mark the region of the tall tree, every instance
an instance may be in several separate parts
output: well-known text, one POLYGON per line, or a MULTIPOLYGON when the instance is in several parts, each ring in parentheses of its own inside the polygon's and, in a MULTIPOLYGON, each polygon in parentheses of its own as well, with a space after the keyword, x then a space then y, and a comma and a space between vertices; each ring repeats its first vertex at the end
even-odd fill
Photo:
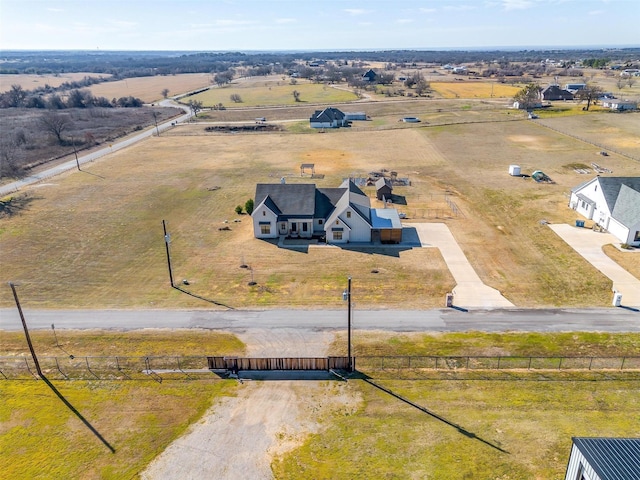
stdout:
POLYGON ((72 124, 68 116, 67 115, 54 112, 49 112, 42 115, 39 119, 39 123, 46 131, 56 138, 59 144, 63 145, 64 141, 62 135, 63 131, 69 128, 72 124))
POLYGON ((169 89, 165 88, 161 91, 161 95, 166 99, 167 98, 169 93, 169 89))
POLYGON ((584 110, 588 111, 592 103, 603 93, 603 89, 597 85, 587 84, 584 88, 577 91, 574 97, 581 102, 586 100, 587 104, 584 110))
POLYGON ((189 102, 189 106, 194 116, 197 117, 197 113, 201 110, 203 106, 202 101, 190 100, 189 102))
POLYGON ((515 102, 518 102, 521 109, 530 110, 540 103, 539 96, 541 89, 539 86, 533 83, 530 83, 517 93, 513 98, 515 102))

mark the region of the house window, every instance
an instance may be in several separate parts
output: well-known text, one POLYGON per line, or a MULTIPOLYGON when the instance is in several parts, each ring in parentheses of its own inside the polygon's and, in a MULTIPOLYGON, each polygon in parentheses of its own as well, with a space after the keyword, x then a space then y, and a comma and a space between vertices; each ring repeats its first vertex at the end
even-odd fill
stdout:
POLYGON ((303 232, 307 232, 308 230, 308 225, 306 222, 302 224, 302 228, 303 232))
POLYGON ((339 220, 336 220, 335 224, 336 223, 337 226, 339 224, 339 220))
POLYGON ((346 214, 347 218, 351 218, 351 211, 347 211, 346 214))
POLYGON ((323 220, 321 218, 319 221, 318 219, 318 224, 321 225, 323 224, 323 220))
POLYGON ((341 231, 334 231, 333 234, 333 239, 336 240, 342 240, 343 238, 343 232, 341 231))
POLYGON ((266 216, 266 211, 263 210, 262 213, 263 216, 266 216))
POLYGON ((640 231, 636 231, 635 234, 634 238, 634 242, 636 242, 640 241, 640 231))
POLYGON ((269 235, 270 233, 270 225, 262 225, 260 226, 261 230, 261 234, 264 235, 269 235))

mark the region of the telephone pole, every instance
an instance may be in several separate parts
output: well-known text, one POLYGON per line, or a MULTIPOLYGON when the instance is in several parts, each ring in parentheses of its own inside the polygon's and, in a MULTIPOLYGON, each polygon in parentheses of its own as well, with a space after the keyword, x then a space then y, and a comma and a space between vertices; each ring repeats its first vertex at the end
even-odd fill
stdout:
POLYGON ((16 304, 22 323, 27 341, 37 372, 40 377, 44 377, 42 372, 34 349, 31 341, 26 323, 16 291, 15 286, 12 282, 9 282, 9 286, 11 287, 16 304))
POLYGON ((164 240, 165 240, 167 260, 171 287, 174 287, 174 282, 172 272, 170 254, 169 246, 170 240, 170 236, 167 232, 165 220, 162 220, 163 227, 164 233, 164 240))

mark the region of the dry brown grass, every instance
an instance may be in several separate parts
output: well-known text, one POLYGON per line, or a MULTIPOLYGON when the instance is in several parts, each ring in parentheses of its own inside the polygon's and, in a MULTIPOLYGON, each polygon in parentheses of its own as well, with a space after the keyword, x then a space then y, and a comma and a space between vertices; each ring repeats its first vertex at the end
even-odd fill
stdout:
POLYGON ((99 74, 88 72, 76 72, 74 73, 66 73, 55 75, 32 75, 28 74, 12 75, 6 74, 0 75, 0 93, 3 93, 11 89, 12 85, 19 85, 25 90, 31 90, 48 85, 55 88, 66 82, 79 81, 86 77, 103 78, 110 78, 111 74, 99 74))
POLYGON ((131 78, 119 81, 111 82, 107 82, 91 86, 89 89, 94 96, 103 97, 110 99, 131 96, 142 99, 144 102, 149 103, 159 101, 163 98, 161 93, 164 88, 169 89, 169 96, 174 96, 211 85, 212 81, 210 74, 200 73, 194 74, 186 74, 131 78))
POLYGON ((622 251, 612 245, 605 245, 602 250, 612 259, 635 277, 640 279, 640 253, 637 249, 633 250, 622 251))
MULTIPOLYGON (((21 289, 29 307, 109 307, 134 306, 177 307, 210 306, 169 288, 161 221, 166 218, 172 238, 172 258, 176 280, 190 279, 189 291, 231 306, 339 306, 346 277, 352 274, 359 304, 375 307, 429 308, 439 306, 453 282, 438 251, 430 249, 358 252, 330 247, 312 248, 305 252, 287 250, 253 238, 250 217, 236 215, 233 208, 253 196, 257 182, 278 182, 283 175, 291 182, 310 181, 299 177, 299 163, 313 163, 324 178, 315 180, 319 186, 336 186, 347 176, 361 176, 384 167, 412 180, 412 187, 398 188, 395 193, 406 196, 411 221, 430 219, 445 190, 464 213, 464 217, 444 218, 482 279, 520 306, 579 305, 608 305, 611 283, 538 221, 573 222, 575 214, 566 207, 569 188, 586 179, 564 166, 594 158, 594 147, 526 121, 374 131, 340 130, 323 135, 265 134, 205 134, 202 125, 185 126, 122 151, 86 168, 95 175, 76 173, 55 178, 54 185, 34 189, 28 194, 32 201, 21 214, 0 222, 0 248, 3 253, 3 280, 23 281, 21 289), (525 174, 541 168, 557 182, 549 185, 509 176, 507 172, 509 163, 520 163, 525 174), (252 266, 252 272, 239 268, 241 262, 252 266), (226 219, 231 231, 219 231, 226 219), (258 286, 247 286, 252 274, 258 286)), ((637 174, 637 163, 613 154, 606 161, 618 175, 637 174)), ((8 288, 0 290, 0 305, 12 305, 8 288)), ((592 115, 583 116, 586 128, 592 115)), ((623 144, 625 133, 616 132, 623 144)))

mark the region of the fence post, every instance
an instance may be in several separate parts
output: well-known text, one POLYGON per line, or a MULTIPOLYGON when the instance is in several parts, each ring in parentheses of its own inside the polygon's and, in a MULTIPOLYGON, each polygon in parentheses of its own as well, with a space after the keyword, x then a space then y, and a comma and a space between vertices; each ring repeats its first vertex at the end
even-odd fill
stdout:
POLYGON ((529 357, 528 371, 529 370, 531 369, 532 357, 529 357))
POLYGON ((626 357, 623 357, 621 365, 620 370, 623 370, 624 369, 624 365, 625 363, 626 357))
POLYGON ((498 357, 497 369, 499 370, 500 368, 501 356, 498 357))
POLYGON ((591 370, 592 367, 593 357, 590 358, 589 370, 591 370))
POLYGON ((560 357, 558 369, 559 371, 561 368, 563 357, 560 357))

